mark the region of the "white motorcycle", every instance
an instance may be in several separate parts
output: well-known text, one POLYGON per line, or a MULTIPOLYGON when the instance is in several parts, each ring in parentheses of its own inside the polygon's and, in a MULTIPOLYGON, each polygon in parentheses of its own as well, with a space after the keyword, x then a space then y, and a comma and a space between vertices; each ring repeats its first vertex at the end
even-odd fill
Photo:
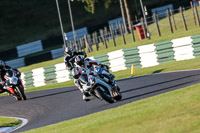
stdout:
POLYGON ((89 72, 87 71, 82 73, 79 78, 80 83, 84 91, 85 92, 94 97, 101 100, 104 100, 109 103, 114 103, 115 99, 117 101, 121 100, 122 96, 120 92, 120 90, 116 83, 113 87, 102 80, 98 76, 94 76, 94 74, 93 72, 89 72))

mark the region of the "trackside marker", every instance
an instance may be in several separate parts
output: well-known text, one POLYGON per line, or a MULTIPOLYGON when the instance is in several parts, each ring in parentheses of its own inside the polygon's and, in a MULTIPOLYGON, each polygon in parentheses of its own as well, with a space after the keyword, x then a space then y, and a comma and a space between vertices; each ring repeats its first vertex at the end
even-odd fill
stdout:
POLYGON ((132 65, 131 70, 131 74, 134 74, 135 72, 134 65, 132 65))

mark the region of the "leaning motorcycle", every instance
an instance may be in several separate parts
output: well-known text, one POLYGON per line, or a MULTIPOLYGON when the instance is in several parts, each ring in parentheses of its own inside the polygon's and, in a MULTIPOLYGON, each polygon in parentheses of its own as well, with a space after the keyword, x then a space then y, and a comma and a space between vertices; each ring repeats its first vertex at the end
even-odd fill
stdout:
POLYGON ((16 100, 26 100, 26 97, 24 91, 24 87, 21 79, 20 78, 21 73, 20 75, 20 73, 16 71, 11 69, 12 70, 7 70, 5 76, 4 75, 5 81, 4 89, 5 88, 7 89, 9 94, 13 96, 16 100))
POLYGON ((113 92, 117 93, 115 95, 117 96, 113 96, 114 100, 118 101, 121 100, 122 96, 121 91, 120 93, 120 89, 116 83, 116 82, 113 77, 108 77, 108 75, 112 75, 114 74, 110 74, 109 69, 110 68, 106 65, 101 64, 101 62, 96 60, 92 60, 88 58, 83 58, 83 57, 79 55, 75 57, 75 66, 82 68, 82 70, 86 72, 91 71, 94 73, 94 76, 102 81, 112 88, 112 92, 113 92), (104 74, 107 73, 107 76, 104 74))
POLYGON ((121 100, 122 96, 120 92, 119 87, 115 86, 115 87, 109 85, 105 82, 96 76, 91 72, 90 73, 86 72, 85 72, 81 74, 79 78, 80 83, 82 86, 85 93, 87 93, 92 96, 98 99, 103 100, 104 100, 109 103, 114 103, 115 99, 116 101, 121 100))

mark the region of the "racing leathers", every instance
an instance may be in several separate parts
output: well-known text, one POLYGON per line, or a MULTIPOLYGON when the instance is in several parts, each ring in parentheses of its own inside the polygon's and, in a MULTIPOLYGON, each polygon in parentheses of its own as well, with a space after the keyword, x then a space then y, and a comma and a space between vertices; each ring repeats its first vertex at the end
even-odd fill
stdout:
POLYGON ((70 70, 72 70, 74 67, 74 62, 76 55, 84 55, 84 58, 87 57, 86 53, 85 52, 73 51, 71 55, 67 55, 64 57, 64 61, 67 69, 70 70))
POLYGON ((102 75, 109 79, 110 80, 106 82, 112 82, 113 81, 113 77, 114 79, 115 77, 116 76, 108 72, 108 68, 109 69, 107 65, 105 65, 101 64, 101 62, 96 60, 86 59, 85 58, 84 64, 85 68, 90 70, 94 72, 94 76, 96 72, 101 76, 102 75), (93 65, 99 66, 103 69, 102 70, 100 73, 98 68, 94 69, 93 65))
MULTIPOLYGON (((7 90, 5 89, 3 89, 5 82, 5 78, 4 77, 6 73, 6 71, 7 71, 12 69, 10 66, 4 65, 6 66, 1 66, 0 69, 0 93, 7 92, 7 90)), ((13 69, 14 70, 18 73, 16 74, 21 74, 17 69, 13 69)))

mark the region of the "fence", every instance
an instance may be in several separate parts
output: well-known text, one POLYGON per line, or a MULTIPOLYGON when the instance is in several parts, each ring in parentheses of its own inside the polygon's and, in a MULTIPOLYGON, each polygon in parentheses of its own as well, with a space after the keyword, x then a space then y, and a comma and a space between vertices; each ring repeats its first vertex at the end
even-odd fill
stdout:
POLYGON ((85 48, 87 52, 99 51, 99 48, 102 47, 107 48, 111 46, 107 44, 112 40, 113 46, 117 46, 115 39, 120 36, 121 36, 123 41, 120 43, 127 44, 127 38, 125 37, 127 34, 131 35, 132 44, 140 39, 138 38, 143 39, 147 38, 150 39, 157 38, 157 37, 169 35, 177 32, 181 34, 182 34, 182 32, 190 30, 196 28, 200 28, 200 16, 199 18, 200 11, 200 7, 195 4, 194 5, 191 1, 190 5, 192 6, 183 8, 181 7, 178 9, 168 9, 164 12, 160 12, 160 13, 155 12, 152 16, 148 16, 146 17, 147 23, 145 23, 143 18, 140 19, 140 21, 134 22, 130 22, 132 27, 128 27, 128 31, 125 31, 124 25, 121 18, 111 21, 109 27, 105 27, 105 28, 91 34, 86 35, 82 38, 80 38, 77 40, 73 42, 72 41, 66 44, 68 46, 72 46, 80 50, 85 50, 85 48), (132 25, 136 23, 139 25, 132 25), (167 16, 164 19, 163 16, 167 16))

